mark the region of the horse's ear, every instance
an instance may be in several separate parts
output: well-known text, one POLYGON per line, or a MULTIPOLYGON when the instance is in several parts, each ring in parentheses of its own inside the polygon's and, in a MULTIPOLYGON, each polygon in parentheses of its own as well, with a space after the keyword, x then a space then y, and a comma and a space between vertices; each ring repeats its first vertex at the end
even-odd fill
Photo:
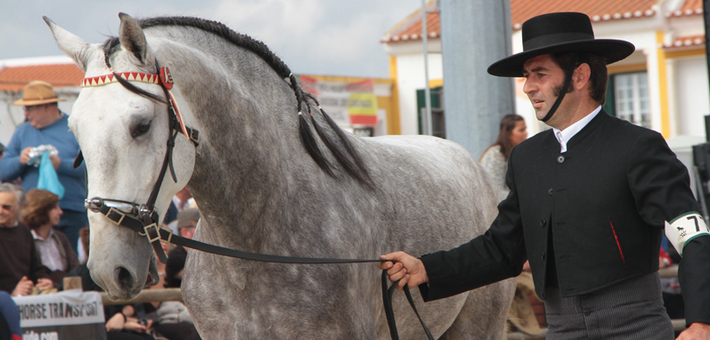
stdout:
POLYGON ((57 43, 59 48, 74 60, 82 71, 86 71, 86 66, 88 59, 90 49, 90 45, 82 39, 57 25, 51 20, 45 16, 43 18, 51 30, 55 40, 57 43))
POLYGON ((119 37, 122 47, 133 55, 141 64, 145 64, 149 63, 148 58, 149 53, 146 39, 140 24, 133 18, 127 14, 123 13, 119 13, 119 17, 121 21, 119 37))

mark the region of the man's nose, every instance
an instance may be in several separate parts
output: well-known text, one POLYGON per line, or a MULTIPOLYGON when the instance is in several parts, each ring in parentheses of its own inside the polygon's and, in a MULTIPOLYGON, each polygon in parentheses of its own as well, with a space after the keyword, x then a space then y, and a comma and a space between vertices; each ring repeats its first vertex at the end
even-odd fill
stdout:
POLYGON ((531 78, 527 78, 524 83, 523 88, 523 92, 527 94, 528 94, 532 93, 535 87, 535 86, 531 80, 529 79, 531 78))

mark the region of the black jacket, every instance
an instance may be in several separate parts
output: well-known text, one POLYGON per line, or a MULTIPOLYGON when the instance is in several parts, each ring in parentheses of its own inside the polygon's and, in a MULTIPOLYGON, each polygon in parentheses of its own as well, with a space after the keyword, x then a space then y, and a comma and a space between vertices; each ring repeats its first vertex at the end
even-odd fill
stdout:
MULTIPOLYGON (((549 284, 558 285, 563 296, 573 296, 592 292, 630 278, 657 271, 664 222, 690 211, 699 211, 699 207, 689 187, 689 177, 686 169, 658 133, 610 116, 603 110, 568 142, 568 151, 561 155, 559 143, 551 130, 540 133, 516 146, 510 154, 506 181, 511 190, 509 195, 499 206, 499 214, 486 233, 455 249, 422 256, 430 282, 420 287, 425 300, 442 298, 518 275, 525 261, 529 259, 538 296, 545 300, 545 287, 549 284), (556 270, 556 277, 546 272, 552 265, 556 270), (550 249, 555 261, 550 263, 550 249)), ((686 301, 688 324, 692 320, 710 323, 710 237, 699 237, 685 247, 680 276, 686 301), (684 277, 691 279, 683 286, 684 277)))

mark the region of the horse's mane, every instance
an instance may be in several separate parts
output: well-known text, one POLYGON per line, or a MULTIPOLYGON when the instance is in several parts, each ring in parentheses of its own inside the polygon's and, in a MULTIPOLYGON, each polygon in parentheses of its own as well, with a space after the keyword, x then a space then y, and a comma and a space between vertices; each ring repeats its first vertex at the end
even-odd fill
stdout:
MULTIPOLYGON (((263 60, 283 79, 288 81, 297 99, 297 109, 299 116, 299 130, 302 142, 309 154, 323 171, 334 177, 333 166, 323 154, 318 146, 314 135, 305 117, 306 112, 302 112, 302 107, 306 108, 312 124, 321 140, 331 152, 337 161, 349 175, 369 187, 375 187, 361 157, 348 138, 327 113, 323 110, 315 97, 301 88, 289 67, 262 42, 254 39, 246 35, 235 32, 222 23, 193 17, 156 17, 137 20, 143 29, 161 26, 180 26, 196 28, 216 35, 240 47, 251 51, 263 60), (321 114, 336 135, 337 139, 328 134, 317 122, 309 104, 309 100, 314 102, 318 107, 321 114)), ((111 37, 104 44, 104 49, 107 66, 109 63, 109 57, 120 45, 118 37, 111 37)), ((129 90, 135 91, 136 87, 130 86, 129 90)), ((120 82, 126 87, 128 82, 120 82)))

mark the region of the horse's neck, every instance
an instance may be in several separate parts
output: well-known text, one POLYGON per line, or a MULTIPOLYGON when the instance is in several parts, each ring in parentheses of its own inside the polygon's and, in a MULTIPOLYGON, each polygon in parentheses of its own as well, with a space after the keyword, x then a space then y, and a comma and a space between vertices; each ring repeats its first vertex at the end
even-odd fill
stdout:
MULTIPOLYGON (((288 168, 299 167, 299 163, 312 162, 302 147, 298 135, 296 106, 293 93, 284 82, 263 62, 255 59, 255 55, 237 48, 225 54, 227 59, 219 63, 194 50, 176 51, 173 45, 167 44, 163 52, 170 50, 164 57, 169 63, 182 100, 189 106, 187 121, 193 121, 200 131, 200 137, 190 189, 203 211, 219 217, 226 224, 255 224, 279 206, 278 201, 284 199, 283 193, 289 179, 285 173, 288 168)), ((254 235, 237 235, 241 231, 234 230, 236 238, 248 238, 254 235)))

